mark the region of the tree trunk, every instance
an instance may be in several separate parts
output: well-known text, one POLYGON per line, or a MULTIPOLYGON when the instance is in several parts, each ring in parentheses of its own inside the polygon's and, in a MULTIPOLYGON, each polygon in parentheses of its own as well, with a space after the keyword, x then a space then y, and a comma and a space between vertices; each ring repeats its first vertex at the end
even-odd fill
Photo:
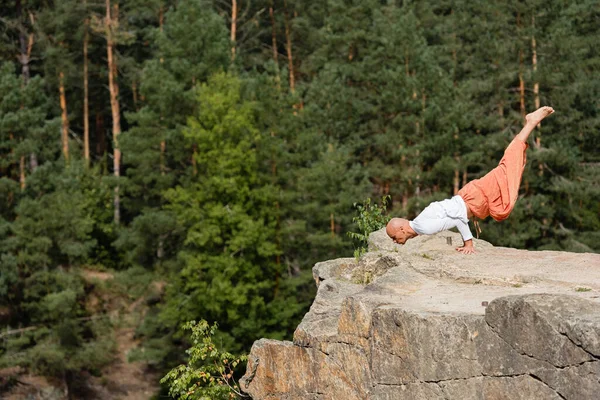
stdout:
POLYGON ((334 237, 335 237, 335 225, 334 214, 332 213, 330 213, 330 226, 331 236, 334 237))
POLYGON ((160 167, 161 175, 163 175, 164 176, 166 172, 165 162, 166 142, 165 140, 162 140, 160 144, 160 167))
POLYGON ((269 10, 271 23, 272 27, 272 47, 273 59, 275 64, 276 74, 276 78, 275 76, 276 81, 277 89, 280 90, 280 78, 278 60, 277 40, 276 37, 276 25, 274 15, 274 0, 271 0, 271 6, 269 10))
POLYGON ((158 236, 160 237, 159 238, 157 246, 156 256, 158 259, 162 259, 164 256, 164 243, 167 236, 166 234, 162 234, 158 236))
MULTIPOLYGON (((274 0, 271 0, 269 11, 271 26, 272 52, 273 60, 275 64, 276 74, 275 78, 278 92, 281 90, 278 57, 276 33, 276 26, 274 14, 274 0)), ((276 241, 277 249, 281 251, 280 222, 280 208, 279 201, 275 201, 276 213, 276 241)), ((275 291, 274 296, 276 296, 279 288, 279 284, 281 259, 280 254, 276 254, 276 260, 277 270, 275 291)), ((271 161, 273 183, 276 184, 277 180, 277 164, 273 153, 273 157, 271 161)), ((271 137, 275 138, 275 132, 271 131, 271 137)))
MULTIPOLYGON (((29 34, 28 38, 27 40, 24 32, 20 31, 19 35, 20 49, 21 53, 19 59, 22 69, 22 76, 25 83, 29 80, 30 76, 29 65, 31 48, 33 44, 33 34, 29 34)), ((17 8, 18 16, 21 17, 21 7, 20 0, 17 0, 17 8)))
POLYGON ((422 89, 422 100, 421 104, 422 106, 422 110, 421 119, 423 127, 423 132, 425 135, 426 126, 425 121, 426 101, 426 96, 425 89, 422 89))
POLYGON ((24 190, 26 186, 25 173, 25 156, 21 156, 20 159, 20 186, 21 190, 24 190))
MULTIPOLYGON (((22 71, 23 85, 26 86, 30 78, 30 74, 29 63, 31 59, 31 54, 34 41, 34 36, 32 32, 26 37, 25 33, 20 29, 19 35, 20 49, 19 62, 21 63, 22 71)), ((37 168, 38 164, 36 153, 30 153, 30 168, 32 172, 37 168)), ((21 0, 16 0, 16 9, 17 15, 20 21, 22 14, 22 7, 21 0)), ((23 165, 20 172, 22 181, 22 186, 24 189, 25 181, 25 171, 24 158, 23 161, 23 165)), ((30 22, 33 28, 35 21, 33 14, 29 13, 30 22)))
MULTIPOLYGON (((415 196, 418 198, 420 195, 420 174, 421 168, 419 159, 420 157, 420 151, 418 148, 415 152, 417 165, 417 174, 415 178, 415 196)), ((418 125, 419 123, 417 121, 417 131, 418 129, 418 125)))
MULTIPOLYGON (((454 171, 453 188, 453 195, 457 195, 457 194, 459 190, 460 176, 459 167, 457 166, 454 171)), ((455 160, 457 164, 461 161, 459 156, 455 156, 455 160)))
POLYGON ((192 169, 193 175, 194 176, 196 176, 198 174, 196 158, 197 154, 197 144, 193 144, 193 152, 191 161, 193 170, 192 169))
MULTIPOLYGON (((166 168, 165 167, 165 161, 166 143, 165 139, 162 139, 160 143, 160 167, 161 175, 165 175, 166 168)), ((163 8, 161 5, 159 12, 159 29, 161 33, 163 32, 164 14, 163 8)), ((164 63, 164 60, 161 56, 160 60, 160 64, 164 63)), ((163 117, 161 113, 161 121, 163 117)))
MULTIPOLYGON (((27 53, 27 65, 31 58, 31 54, 34 42, 34 37, 33 33, 30 33, 28 38, 27 53)), ((35 171, 38 165, 37 155, 34 153, 30 153, 30 166, 31 172, 35 171)), ((30 20, 32 27, 35 22, 33 13, 29 13, 30 20)), ((29 69, 27 72, 27 78, 29 78, 29 69)))
POLYGON ((59 93, 60 97, 61 117, 62 124, 61 125, 61 130, 62 148, 63 154, 67 163, 69 162, 69 146, 68 139, 69 123, 68 118, 66 98, 64 84, 64 75, 63 71, 59 71, 59 93))
POLYGON ((526 113, 525 104, 525 85, 523 75, 523 50, 520 50, 519 55, 519 82, 520 104, 520 111, 523 118, 525 118, 526 113))
MULTIPOLYGON (((120 120, 120 111, 118 99, 119 91, 118 83, 116 81, 117 73, 116 60, 114 57, 113 52, 115 45, 112 34, 113 22, 115 26, 118 24, 118 4, 114 8, 114 23, 111 17, 111 9, 110 0, 106 0, 106 17, 105 22, 107 46, 108 70, 111 109, 113 122, 113 134, 114 156, 113 160, 114 176, 118 179, 120 175, 120 162, 121 154, 118 142, 118 137, 121 131, 120 120)), ((120 206, 119 187, 117 183, 114 190, 114 220, 115 224, 119 224, 120 220, 120 206)))
MULTIPOLYGON (((406 183, 402 183, 402 195, 401 199, 402 209, 405 212, 407 208, 408 202, 408 191, 409 193, 408 186, 410 186, 406 183)), ((406 168, 406 155, 402 154, 400 158, 400 170, 405 172, 406 168)), ((399 145, 399 149, 403 149, 404 145, 399 145)))
POLYGON ((236 46, 235 41, 236 41, 237 19, 237 0, 232 0, 232 6, 231 29, 231 33, 230 37, 232 45, 231 52, 231 56, 232 62, 235 58, 236 52, 236 46))
MULTIPOLYGON (((534 83, 534 102, 536 110, 540 108, 539 87, 539 83, 537 80, 537 46, 534 32, 531 39, 532 51, 532 63, 534 83)), ((535 140, 536 147, 539 148, 541 147, 541 122, 537 127, 538 131, 535 140)), ((535 16, 532 16, 532 29, 536 30, 535 29, 535 16)))
POLYGON ((103 160, 105 158, 106 146, 106 136, 104 126, 104 120, 102 112, 96 109, 95 116, 96 114, 95 121, 96 143, 96 153, 102 156, 103 160))
MULTIPOLYGON (((162 4, 161 7, 159 9, 159 29, 162 35, 163 30, 164 18, 164 10, 162 4)), ((159 60, 160 64, 164 63, 164 58, 161 56, 159 60)), ((142 100, 143 102, 144 98, 142 95, 142 100)))
MULTIPOLYGON (((277 268, 276 269, 275 285, 274 292, 274 297, 278 295, 281 270, 280 272, 281 258, 280 253, 282 252, 281 239, 281 224, 280 217, 281 215, 280 204, 277 199, 275 202, 276 217, 275 236, 275 242, 278 253, 275 260, 277 268)), ((275 151, 272 154, 271 165, 272 183, 276 188, 277 182, 277 162, 275 156, 275 151)), ((271 137, 273 138, 276 136, 274 131, 271 131, 271 137)))
MULTIPOLYGON (((452 34, 452 40, 453 46, 452 50, 453 70, 453 85, 455 88, 459 86, 456 79, 458 66, 457 57, 457 36, 454 31, 452 34)), ((454 172, 453 191, 454 196, 459 192, 460 172, 460 155, 456 151, 455 156, 456 166, 454 172)), ((458 143, 459 137, 459 130, 457 129, 454 135, 454 138, 457 144, 458 143)), ((451 10, 451 14, 453 17, 453 10, 451 10)))
POLYGON ((284 1, 285 12, 284 13, 285 28, 286 42, 286 49, 288 61, 289 77, 289 82, 290 90, 293 94, 295 91, 295 75, 294 70, 292 48, 291 35, 291 31, 288 12, 287 7, 287 1, 284 1))
MULTIPOLYGON (((22 69, 22 74, 24 82, 27 83, 30 77, 29 62, 30 62, 32 47, 33 47, 34 39, 33 33, 30 33, 27 38, 24 32, 21 29, 19 32, 20 52, 19 61, 21 65, 22 69)), ((16 0, 16 6, 17 16, 20 20, 22 16, 22 9, 21 0, 16 0)), ((32 27, 35 21, 32 13, 29 13, 29 16, 32 27)))
MULTIPOLYGON (((526 113, 525 106, 525 85, 523 76, 524 62, 524 53, 522 47, 519 51, 519 74, 518 72, 519 80, 520 106, 520 111, 523 118, 525 118, 526 113)), ((520 14, 517 14, 517 25, 519 31, 521 27, 520 14)))
MULTIPOLYGON (((519 53, 519 82, 520 104, 520 111, 523 119, 525 119, 526 114, 525 99, 525 85, 523 76, 524 68, 524 53, 523 48, 520 48, 519 53)), ((529 187, 529 182, 525 177, 524 183, 526 194, 528 193, 529 187)), ((521 28, 520 14, 517 14, 517 27, 521 28)))
MULTIPOLYGON (((83 113, 84 125, 84 156, 86 167, 90 166, 89 121, 89 97, 88 74, 88 54, 89 32, 89 26, 90 20, 86 17, 84 28, 84 36, 83 51, 84 61, 83 67, 84 99, 83 103, 84 107, 83 113)), ((84 2, 84 7, 86 6, 86 2, 84 2)))
MULTIPOLYGON (((269 11, 271 24, 272 54, 275 65, 276 76, 275 77, 277 89, 279 92, 281 89, 278 59, 278 55, 276 33, 276 26, 274 14, 274 0, 271 0, 269 11)), ((280 217, 280 206, 278 201, 275 202, 276 212, 276 245, 278 250, 281 251, 281 240, 280 217)), ((274 297, 278 295, 279 286, 281 257, 279 253, 276 256, 276 283, 274 293, 274 297)), ((271 161, 273 182, 275 185, 277 181, 277 163, 275 159, 274 153, 271 161)), ((271 137, 275 138, 275 132, 271 131, 271 137)))
MULTIPOLYGON (((426 96, 423 88, 422 90, 422 96, 421 107, 422 105, 421 121, 416 121, 416 131, 417 137, 421 137, 421 131, 425 134, 425 119, 424 114, 425 116, 426 96)), ((416 185, 415 191, 415 195, 417 198, 420 197, 420 175, 423 170, 423 166, 420 159, 420 151, 418 148, 415 153, 417 157, 416 156, 417 164, 417 173, 415 181, 416 185)), ((417 74, 414 71, 413 76, 417 74)), ((416 89, 415 94, 416 96, 416 89)))
POLYGON ((32 172, 38 167, 38 163, 37 156, 35 153, 30 153, 30 168, 32 172))
MULTIPOLYGON (((540 108, 539 86, 539 82, 537 80, 537 46, 535 38, 535 16, 532 16, 532 29, 534 33, 532 33, 531 43, 532 47, 532 62, 534 85, 534 102, 536 110, 540 108)), ((537 128, 537 133, 535 136, 535 140, 534 142, 537 149, 541 148, 541 123, 539 123, 536 128, 537 128)), ((538 174, 542 177, 544 170, 543 164, 540 162, 538 165, 538 174)))
POLYGON ((272 51, 273 59, 277 67, 278 63, 277 41, 276 36, 276 25, 274 15, 274 0, 271 0, 271 6, 269 10, 271 24, 272 26, 271 35, 272 33, 272 51))

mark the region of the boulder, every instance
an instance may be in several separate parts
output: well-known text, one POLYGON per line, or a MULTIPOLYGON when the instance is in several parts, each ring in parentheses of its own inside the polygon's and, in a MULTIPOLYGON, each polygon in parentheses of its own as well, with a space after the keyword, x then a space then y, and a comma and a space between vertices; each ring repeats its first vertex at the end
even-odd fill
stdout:
POLYGON ((404 246, 393 243, 381 229, 370 236, 368 253, 358 259, 346 258, 317 263, 312 272, 318 289, 313 305, 296 330, 293 342, 260 339, 253 345, 241 387, 254 399, 521 399, 598 399, 600 391, 600 255, 545 251, 530 251, 496 247, 475 238, 476 255, 462 255, 454 249, 463 242, 457 233, 447 232, 412 239, 404 246))

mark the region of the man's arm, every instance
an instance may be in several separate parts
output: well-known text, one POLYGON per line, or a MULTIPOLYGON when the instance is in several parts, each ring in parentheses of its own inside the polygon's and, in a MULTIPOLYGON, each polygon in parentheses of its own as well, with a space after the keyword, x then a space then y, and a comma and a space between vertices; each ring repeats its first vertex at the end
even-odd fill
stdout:
POLYGON ((464 254, 472 254, 476 252, 473 245, 473 237, 468 224, 460 220, 457 220, 457 224, 456 226, 460 233, 463 239, 464 246, 456 249, 458 251, 464 254))

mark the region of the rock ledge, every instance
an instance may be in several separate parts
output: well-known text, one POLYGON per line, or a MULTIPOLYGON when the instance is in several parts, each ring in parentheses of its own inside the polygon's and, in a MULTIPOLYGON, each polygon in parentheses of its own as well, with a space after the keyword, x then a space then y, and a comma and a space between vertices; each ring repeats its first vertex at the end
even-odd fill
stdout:
POLYGON ((461 399, 599 399, 600 385, 600 255, 544 251, 538 252, 495 247, 481 240, 475 240, 477 254, 467 257, 453 250, 461 242, 460 235, 450 232, 415 238, 403 246, 394 244, 382 230, 371 234, 368 253, 358 261, 352 258, 338 259, 316 264, 313 273, 318 289, 315 301, 294 334, 294 342, 261 339, 253 345, 241 387, 255 399, 461 399))

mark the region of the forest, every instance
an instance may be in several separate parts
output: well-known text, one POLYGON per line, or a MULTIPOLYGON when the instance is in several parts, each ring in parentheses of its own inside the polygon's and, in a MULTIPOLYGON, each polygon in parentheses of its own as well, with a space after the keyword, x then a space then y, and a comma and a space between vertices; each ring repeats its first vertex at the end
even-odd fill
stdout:
POLYGON ((70 399, 89 398, 100 389, 117 385, 107 372, 115 362, 143 364, 155 396, 166 397, 167 389, 157 383, 170 369, 186 361, 189 339, 182 326, 192 320, 218 324, 213 340, 232 353, 247 353, 255 340, 263 337, 289 340, 316 294, 311 269, 316 262, 354 255, 358 215, 388 197, 387 215, 413 218, 432 201, 447 198, 494 167, 529 112, 547 104, 557 111, 532 133, 518 204, 506 222, 483 221, 481 238, 495 245, 532 250, 600 252, 600 3, 594 0, 520 0, 492 2, 457 0, 0 0, 0 397, 22 386, 25 374, 43 377, 70 399), (131 340, 125 358, 123 338, 131 340))

